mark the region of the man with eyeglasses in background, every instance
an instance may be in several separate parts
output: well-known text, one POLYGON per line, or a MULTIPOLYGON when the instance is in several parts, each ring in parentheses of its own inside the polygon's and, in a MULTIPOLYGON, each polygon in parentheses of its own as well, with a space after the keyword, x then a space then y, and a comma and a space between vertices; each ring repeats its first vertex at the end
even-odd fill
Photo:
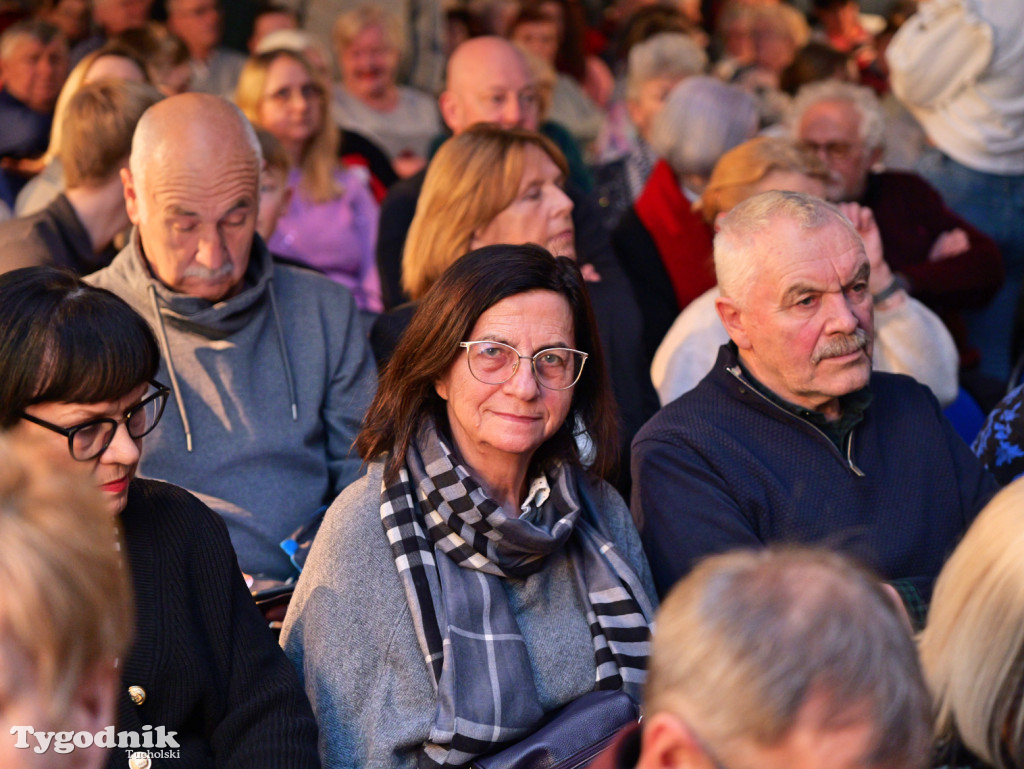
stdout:
POLYGON ((162 421, 147 439, 148 450, 138 469, 141 476, 172 482, 193 492, 225 519, 243 572, 275 583, 294 576, 294 567, 280 544, 361 474, 360 459, 349 451, 376 388, 376 370, 352 294, 344 287, 309 271, 273 263, 263 242, 256 235, 261 153, 253 128, 234 104, 208 94, 181 94, 157 103, 142 116, 134 134, 128 169, 122 171, 128 215, 134 226, 129 244, 106 269, 89 276, 89 282, 118 294, 149 322, 162 346, 160 378, 173 392, 162 421))
POLYGON ((916 173, 875 169, 883 152, 885 118, 877 98, 869 88, 836 81, 824 81, 805 86, 796 97, 788 120, 793 138, 817 153, 835 177, 827 195, 834 202, 856 202, 872 211, 881 236, 885 259, 894 273, 891 294, 901 287, 939 315, 948 327, 957 344, 962 368, 976 368, 980 359, 979 351, 967 340, 967 329, 960 311, 982 308, 990 301, 1003 282, 1003 265, 996 242, 947 208, 938 192, 916 173))
POLYGON ((838 554, 802 549, 742 551, 707 558, 668 595, 656 617, 645 697, 643 723, 627 727, 590 769, 922 769, 930 763, 930 704, 912 640, 898 612, 870 574, 838 554))

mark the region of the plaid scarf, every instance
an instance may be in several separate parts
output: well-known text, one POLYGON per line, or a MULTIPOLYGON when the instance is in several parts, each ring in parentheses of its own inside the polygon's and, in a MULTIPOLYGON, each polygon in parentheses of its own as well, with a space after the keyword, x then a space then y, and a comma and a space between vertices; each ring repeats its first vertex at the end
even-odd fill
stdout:
POLYGON ((577 586, 586 608, 595 654, 595 689, 623 689, 638 701, 645 676, 653 609, 635 572, 606 537, 585 519, 573 470, 565 465, 555 470, 550 497, 541 508, 537 524, 506 514, 483 490, 440 437, 431 421, 422 426, 396 482, 382 485, 381 516, 412 615, 417 638, 437 690, 437 709, 430 733, 417 762, 420 768, 467 765, 473 758, 533 733, 543 716, 525 643, 499 578, 524 578, 543 569, 547 555, 565 548, 576 565, 577 586))

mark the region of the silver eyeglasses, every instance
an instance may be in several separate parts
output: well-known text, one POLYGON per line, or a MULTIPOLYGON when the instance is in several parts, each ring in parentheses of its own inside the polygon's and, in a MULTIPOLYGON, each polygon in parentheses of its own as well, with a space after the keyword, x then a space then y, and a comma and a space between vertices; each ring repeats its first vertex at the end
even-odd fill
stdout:
POLYGON ((530 360, 536 380, 543 387, 553 390, 565 390, 574 386, 578 381, 588 354, 571 348, 545 348, 530 356, 523 356, 512 346, 499 342, 487 340, 463 341, 459 346, 467 350, 469 369, 474 378, 485 384, 498 385, 505 383, 516 374, 521 359, 530 360))

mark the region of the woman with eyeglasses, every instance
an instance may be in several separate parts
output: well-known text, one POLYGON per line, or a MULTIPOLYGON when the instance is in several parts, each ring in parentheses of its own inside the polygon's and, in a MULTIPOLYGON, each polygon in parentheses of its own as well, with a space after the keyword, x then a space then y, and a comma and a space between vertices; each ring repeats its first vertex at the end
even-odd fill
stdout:
MULTIPOLYGON (((135 600, 135 627, 122 630, 135 641, 119 665, 122 679, 117 701, 117 730, 139 732, 163 726, 188 766, 317 766, 316 726, 293 669, 277 647, 243 581, 224 523, 202 503, 177 486, 136 477, 144 437, 160 420, 170 391, 154 379, 159 360, 157 342, 145 320, 112 293, 88 285, 69 272, 47 267, 29 267, 0 275, 0 426, 69 452, 100 489, 109 514, 116 517, 135 600)), ((111 765, 123 766, 128 755, 112 750, 111 765)))
POLYGON ((375 259, 379 207, 370 189, 369 176, 363 168, 338 165, 339 130, 329 115, 325 87, 304 55, 293 50, 277 49, 251 56, 240 75, 234 101, 254 125, 269 132, 281 143, 293 164, 288 183, 292 198, 267 245, 272 253, 316 270, 350 289, 360 309, 377 314, 382 309, 380 281, 375 259))
POLYGON ((549 713, 595 689, 620 689, 637 699, 643 680, 654 594, 650 573, 627 506, 602 476, 611 472, 617 441, 614 408, 592 313, 581 274, 573 262, 535 245, 494 245, 477 249, 455 262, 425 295, 387 368, 356 443, 369 473, 343 492, 328 511, 290 605, 281 643, 301 672, 321 729, 320 748, 325 765, 390 767, 457 766, 531 733, 549 713))

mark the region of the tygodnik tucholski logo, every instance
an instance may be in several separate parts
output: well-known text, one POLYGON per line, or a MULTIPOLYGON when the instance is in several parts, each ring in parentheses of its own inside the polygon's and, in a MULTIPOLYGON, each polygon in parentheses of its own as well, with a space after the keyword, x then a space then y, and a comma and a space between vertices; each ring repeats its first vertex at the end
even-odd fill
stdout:
POLYGON ((115 732, 115 726, 109 726, 95 733, 86 731, 38 731, 31 726, 16 726, 11 726, 10 733, 16 736, 15 749, 30 749, 40 754, 51 750, 56 753, 69 753, 79 748, 83 749, 95 746, 101 748, 117 748, 127 750, 134 766, 145 767, 150 765, 143 758, 181 758, 175 731, 167 731, 164 726, 153 727, 149 725, 143 726, 141 732, 131 731, 115 732))

